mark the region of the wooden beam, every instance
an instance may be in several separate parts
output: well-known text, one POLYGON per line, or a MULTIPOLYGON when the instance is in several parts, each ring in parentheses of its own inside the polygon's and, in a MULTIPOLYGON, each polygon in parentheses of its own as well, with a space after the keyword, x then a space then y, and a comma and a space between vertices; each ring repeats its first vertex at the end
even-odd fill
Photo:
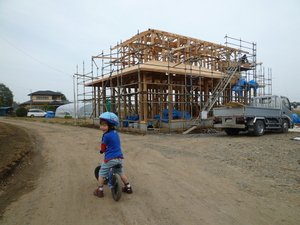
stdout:
MULTIPOLYGON (((112 50, 116 49, 122 46, 126 46, 131 43, 135 42, 141 39, 142 37, 146 42, 146 38, 150 38, 149 42, 150 40, 151 42, 151 36, 154 35, 162 37, 160 36, 166 36, 175 40, 179 38, 182 40, 185 40, 189 42, 192 41, 196 43, 198 46, 201 42, 201 44, 205 44, 207 46, 214 46, 217 48, 226 49, 236 51, 240 51, 237 49, 226 46, 198 39, 185 36, 172 33, 159 30, 149 29, 148 30, 140 33, 136 35, 122 43, 112 48, 112 50)), ((163 44, 165 39, 164 37, 162 40, 156 37, 153 43, 159 43, 163 44)), ((171 42, 169 47, 176 47, 177 43, 171 42)))

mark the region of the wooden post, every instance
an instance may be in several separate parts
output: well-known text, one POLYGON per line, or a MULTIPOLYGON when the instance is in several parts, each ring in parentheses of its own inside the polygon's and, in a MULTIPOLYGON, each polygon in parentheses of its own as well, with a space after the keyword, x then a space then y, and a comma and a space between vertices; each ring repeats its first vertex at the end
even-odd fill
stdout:
POLYGON ((120 94, 123 96, 124 102, 123 100, 124 110, 124 120, 127 116, 127 101, 126 88, 123 87, 122 89, 122 93, 120 94))
POLYGON ((148 103, 147 96, 148 96, 147 93, 147 83, 146 74, 147 73, 143 72, 143 102, 144 100, 143 107, 143 122, 144 120, 147 124, 148 118, 148 105, 147 101, 148 103))
POLYGON ((96 106, 97 106, 96 99, 96 88, 97 87, 93 86, 93 100, 94 98, 93 105, 93 112, 94 118, 97 117, 96 106))
MULTIPOLYGON (((143 96, 142 91, 143 93, 143 87, 142 82, 139 82, 139 115, 140 121, 142 121, 143 115, 143 109, 144 111, 143 104, 143 96)), ((140 77, 140 81, 143 81, 142 73, 140 71, 139 75, 140 77)))
POLYGON ((135 114, 138 115, 139 113, 139 107, 140 109, 139 102, 139 95, 137 94, 138 90, 138 89, 136 86, 134 87, 135 91, 134 99, 135 105, 135 114))
POLYGON ((101 112, 100 108, 101 110, 100 105, 101 107, 100 100, 100 86, 98 86, 97 89, 97 97, 98 95, 97 102, 98 113, 97 117, 99 117, 101 113, 101 112))
POLYGON ((122 119, 124 118, 122 117, 123 115, 121 107, 121 97, 120 88, 121 90, 120 86, 120 82, 119 79, 121 78, 117 77, 117 82, 118 92, 117 90, 118 94, 118 115, 119 119, 123 120, 122 119))
POLYGON ((106 87, 103 87, 103 93, 102 96, 103 96, 102 100, 103 98, 102 103, 103 103, 102 106, 103 112, 106 112, 107 111, 105 101, 106 103, 106 87))
POLYGON ((204 102, 207 102, 209 98, 209 87, 208 78, 203 78, 204 84, 204 102))
POLYGON ((173 110, 173 97, 172 92, 173 94, 172 80, 173 77, 169 72, 168 77, 168 101, 169 117, 169 124, 173 118, 172 119, 173 112, 172 114, 173 110))

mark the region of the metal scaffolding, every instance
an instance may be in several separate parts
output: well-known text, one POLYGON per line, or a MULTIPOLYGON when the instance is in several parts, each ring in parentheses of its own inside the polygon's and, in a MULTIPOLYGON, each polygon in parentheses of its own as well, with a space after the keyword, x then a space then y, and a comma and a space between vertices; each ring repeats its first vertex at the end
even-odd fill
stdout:
POLYGON ((211 109, 232 101, 248 104, 251 97, 264 94, 266 86, 271 95, 271 78, 266 79, 262 69, 258 72, 256 68, 262 64, 256 62, 256 44, 225 36, 225 46, 163 31, 150 29, 134 36, 126 41, 122 42, 111 48, 109 54, 102 53, 96 56, 92 56, 91 71, 86 75, 84 65, 82 74, 76 73, 77 78, 77 101, 92 102, 94 106, 94 118, 98 117, 101 112, 109 111, 117 113, 121 121, 120 125, 121 129, 131 129, 130 123, 138 124, 139 130, 145 131, 151 126, 163 128, 169 131, 176 130, 184 130, 190 127, 206 109, 209 118, 211 114, 211 109), (242 84, 238 84, 242 79, 246 81, 242 84), (82 91, 78 91, 78 86, 82 86, 82 91), (177 113, 174 119, 174 112, 177 113))

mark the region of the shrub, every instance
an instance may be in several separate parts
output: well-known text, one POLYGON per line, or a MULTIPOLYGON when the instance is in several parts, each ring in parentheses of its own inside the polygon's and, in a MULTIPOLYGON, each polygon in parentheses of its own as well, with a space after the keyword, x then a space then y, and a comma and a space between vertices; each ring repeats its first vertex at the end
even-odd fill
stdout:
POLYGON ((27 110, 23 107, 19 107, 16 111, 16 115, 19 117, 23 117, 27 116, 27 110))
POLYGON ((46 112, 47 110, 48 112, 49 106, 48 104, 47 104, 45 104, 41 106, 42 110, 46 112))
POLYGON ((55 112, 55 107, 51 105, 48 107, 48 111, 52 111, 55 112))

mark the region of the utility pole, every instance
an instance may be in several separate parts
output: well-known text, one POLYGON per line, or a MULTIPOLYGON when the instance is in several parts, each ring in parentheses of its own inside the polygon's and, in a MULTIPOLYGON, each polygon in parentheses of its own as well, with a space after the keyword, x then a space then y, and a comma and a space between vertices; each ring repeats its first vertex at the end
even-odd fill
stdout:
POLYGON ((32 107, 32 89, 30 89, 30 110, 32 107))
POLYGON ((77 121, 76 120, 77 112, 76 105, 76 101, 75 86, 75 75, 73 75, 73 86, 74 100, 74 125, 76 125, 77 121))

